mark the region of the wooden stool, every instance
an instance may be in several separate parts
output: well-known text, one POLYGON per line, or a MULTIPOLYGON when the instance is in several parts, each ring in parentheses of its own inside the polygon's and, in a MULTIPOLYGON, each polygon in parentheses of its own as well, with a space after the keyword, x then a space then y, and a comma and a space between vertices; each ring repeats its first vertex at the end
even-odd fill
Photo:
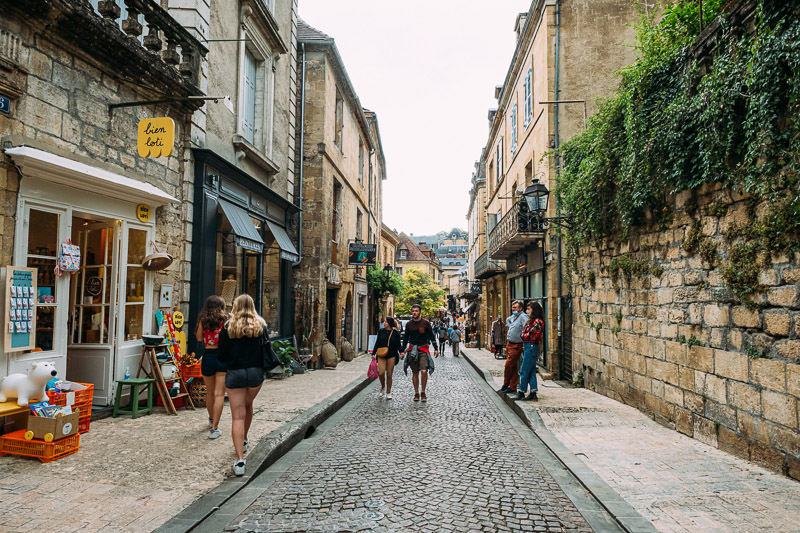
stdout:
POLYGON ((140 378, 128 378, 130 379, 116 380, 117 386, 115 401, 112 417, 117 417, 118 414, 131 414, 133 419, 137 418, 141 414, 152 414, 153 395, 152 390, 154 379, 140 378), (128 407, 123 409, 120 405, 123 389, 124 386, 131 386, 130 399, 130 403, 128 407), (147 407, 139 410, 139 400, 140 386, 145 386, 147 389, 147 407))

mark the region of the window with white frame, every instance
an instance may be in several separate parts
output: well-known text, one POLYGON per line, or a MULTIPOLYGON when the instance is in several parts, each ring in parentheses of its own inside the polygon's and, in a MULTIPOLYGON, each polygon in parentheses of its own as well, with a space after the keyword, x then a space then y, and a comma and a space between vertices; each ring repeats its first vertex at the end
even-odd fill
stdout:
POLYGON ((511 119, 511 154, 515 153, 517 146, 517 104, 515 103, 512 108, 511 119))
POLYGON ((271 52, 256 47, 250 42, 244 47, 240 96, 239 125, 240 135, 265 155, 270 156, 272 151, 274 74, 272 67, 271 52))
POLYGON ((526 74, 524 84, 524 127, 526 127, 530 124, 532 117, 532 72, 529 67, 526 74))
POLYGON ((497 163, 497 181, 501 180, 504 174, 503 161, 503 138, 502 135, 499 139, 496 151, 497 151, 496 157, 497 163))

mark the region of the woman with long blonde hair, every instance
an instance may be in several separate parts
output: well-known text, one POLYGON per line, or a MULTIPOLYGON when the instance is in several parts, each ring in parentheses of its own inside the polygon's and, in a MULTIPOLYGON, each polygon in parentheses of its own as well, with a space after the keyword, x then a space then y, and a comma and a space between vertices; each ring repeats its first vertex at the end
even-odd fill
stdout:
POLYGON ((232 438, 237 457, 233 467, 234 475, 244 476, 245 464, 244 454, 247 447, 247 435, 253 419, 253 402, 261 388, 264 378, 264 364, 262 348, 262 339, 268 339, 265 320, 256 312, 253 299, 248 294, 241 294, 234 300, 230 318, 221 331, 219 338, 218 358, 227 364, 225 383, 232 414, 232 438))

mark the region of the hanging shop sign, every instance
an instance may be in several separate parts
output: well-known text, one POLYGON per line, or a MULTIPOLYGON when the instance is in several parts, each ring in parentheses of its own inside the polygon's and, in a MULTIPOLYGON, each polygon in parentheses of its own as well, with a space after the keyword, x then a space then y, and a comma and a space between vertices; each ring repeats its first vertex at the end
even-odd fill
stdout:
POLYGON ((352 266, 376 266, 377 248, 377 244, 371 244, 352 242, 349 245, 349 255, 348 264, 352 266))
POLYGON ((102 291, 102 278, 95 276, 87 277, 85 289, 85 293, 94 297, 96 297, 100 295, 102 291))
POLYGON ((157 118, 147 118, 140 120, 138 127, 137 149, 140 157, 166 157, 171 155, 174 143, 175 133, 175 125, 173 119, 166 117, 159 117, 157 118))
POLYGON ((5 273, 5 288, 4 297, 5 309, 4 346, 5 352, 32 350, 35 346, 36 318, 36 305, 38 269, 32 268, 8 266, 5 273))
POLYGON ((151 215, 151 209, 149 205, 145 204, 139 204, 136 209, 136 215, 139 221, 146 223, 150 221, 151 215))
POLYGON ((177 311, 173 313, 173 324, 176 329, 181 329, 184 324, 184 314, 179 311, 177 311))

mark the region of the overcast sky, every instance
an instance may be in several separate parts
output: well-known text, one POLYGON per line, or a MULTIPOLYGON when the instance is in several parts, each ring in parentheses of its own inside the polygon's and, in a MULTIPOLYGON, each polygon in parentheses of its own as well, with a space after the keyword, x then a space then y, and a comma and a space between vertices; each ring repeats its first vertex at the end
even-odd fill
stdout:
POLYGON ((517 14, 530 8, 530 0, 412 0, 401 2, 390 0, 299 0, 299 14, 308 24, 333 37, 362 105, 377 113, 387 164, 387 177, 383 197, 383 221, 390 228, 419 235, 430 234, 456 226, 467 230, 468 193, 473 169, 488 136, 488 109, 497 107, 493 88, 503 83, 515 47, 514 24, 517 14))

